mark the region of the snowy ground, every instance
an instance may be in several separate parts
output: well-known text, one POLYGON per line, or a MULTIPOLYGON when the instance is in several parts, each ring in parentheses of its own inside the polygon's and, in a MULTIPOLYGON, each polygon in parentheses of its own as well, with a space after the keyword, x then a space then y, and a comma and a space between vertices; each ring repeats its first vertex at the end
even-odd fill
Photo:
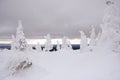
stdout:
POLYGON ((97 48, 91 52, 90 51, 84 52, 85 51, 81 52, 79 50, 75 51, 70 51, 64 50, 53 52, 29 52, 31 51, 23 52, 9 51, 5 50, 0 52, 0 80, 120 80, 120 54, 111 52, 112 51, 107 50, 97 49, 97 48), (10 64, 12 62, 16 62, 22 59, 26 58, 27 56, 29 60, 32 61, 33 64, 31 68, 25 70, 18 73, 14 75, 10 75, 11 71, 7 68, 10 64))

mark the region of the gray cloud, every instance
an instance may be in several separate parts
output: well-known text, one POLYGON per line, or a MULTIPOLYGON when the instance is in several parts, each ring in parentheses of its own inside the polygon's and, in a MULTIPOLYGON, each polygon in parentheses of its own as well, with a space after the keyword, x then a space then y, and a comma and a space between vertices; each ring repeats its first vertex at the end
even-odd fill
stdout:
POLYGON ((54 38, 55 37, 58 35, 58 37, 62 37, 64 35, 71 37, 79 37, 79 30, 83 30, 82 29, 86 31, 86 34, 89 34, 87 33, 90 29, 89 25, 93 25, 97 26, 101 23, 103 14, 103 11, 105 7, 105 0, 0 0, 0 38, 11 38, 7 36, 10 36, 11 34, 15 34, 18 20, 21 19, 23 23, 25 33, 28 38, 38 38, 47 34, 48 33, 52 34, 54 38))

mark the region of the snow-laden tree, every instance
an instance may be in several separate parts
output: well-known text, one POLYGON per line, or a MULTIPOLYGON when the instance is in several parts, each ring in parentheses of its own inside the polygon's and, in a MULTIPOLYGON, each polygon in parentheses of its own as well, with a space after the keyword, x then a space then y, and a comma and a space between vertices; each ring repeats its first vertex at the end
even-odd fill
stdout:
POLYGON ((12 56, 12 59, 7 66, 11 73, 9 74, 12 75, 17 74, 22 71, 26 69, 31 67, 32 66, 32 62, 28 60, 30 59, 26 58, 28 57, 23 54, 25 53, 20 51, 23 51, 27 49, 27 44, 23 31, 22 23, 20 20, 18 23, 17 33, 16 31, 16 38, 13 34, 12 36, 12 40, 13 40, 11 44, 11 48, 12 50, 16 50, 16 52, 12 54, 14 54, 14 56, 12 56), (17 52, 18 54, 16 54, 17 52), (22 53, 20 54, 18 53, 22 53))
POLYGON ((51 38, 50 34, 46 34, 48 35, 43 37, 46 39, 44 51, 51 51, 49 50, 53 49, 53 44, 52 46, 51 38))
POLYGON ((95 46, 96 44, 96 35, 94 26, 92 24, 92 27, 91 25, 92 29, 90 33, 91 33, 90 38, 90 44, 89 42, 90 46, 95 46))
POLYGON ((18 25, 17 31, 16 34, 16 49, 21 51, 26 50, 27 46, 27 44, 25 36, 23 32, 23 28, 21 20, 19 20, 18 25))
POLYGON ((83 31, 80 31, 81 36, 80 49, 85 49, 88 45, 88 41, 86 36, 83 31))
POLYGON ((100 44, 104 43, 102 44, 106 45, 105 44, 111 48, 111 50, 119 52, 117 51, 120 51, 120 8, 119 10, 120 6, 118 4, 117 6, 116 0, 114 0, 114 2, 111 1, 107 2, 107 6, 104 12, 103 23, 102 25, 101 23, 102 33, 100 40, 100 44))
POLYGON ((71 49, 71 45, 67 37, 65 35, 62 40, 61 50, 62 49, 71 49))
POLYGON ((63 49, 67 49, 68 47, 67 41, 67 37, 64 36, 62 40, 62 43, 61 48, 63 49))
POLYGON ((40 44, 39 41, 35 47, 37 52, 43 51, 42 50, 42 49, 40 44))
POLYGON ((98 41, 101 37, 101 33, 100 31, 97 35, 96 41, 97 40, 98 41))
POLYGON ((100 41, 101 35, 102 33, 100 31, 97 35, 96 40, 96 45, 100 44, 99 43, 99 39, 100 41))
POLYGON ((56 49, 59 51, 61 49, 59 41, 57 41, 57 44, 56 49))

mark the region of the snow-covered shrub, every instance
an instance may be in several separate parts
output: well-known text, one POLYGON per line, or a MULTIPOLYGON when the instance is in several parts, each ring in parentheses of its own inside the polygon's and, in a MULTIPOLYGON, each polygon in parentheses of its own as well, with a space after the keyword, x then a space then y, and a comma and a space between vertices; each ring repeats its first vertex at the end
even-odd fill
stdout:
MULTIPOLYGON (((2 75, 6 76, 17 74, 22 73, 24 73, 25 70, 30 68, 31 67, 33 63, 32 62, 28 57, 28 56, 25 55, 25 53, 17 50, 14 50, 10 51, 6 51, 2 52, 0 61, 0 63, 2 59, 3 60, 1 64, 0 71, 2 72, 6 72, 2 75)), ((1 75, 3 74, 0 74, 1 75)))
POLYGON ((11 65, 8 65, 8 68, 11 73, 9 74, 13 75, 19 73, 19 72, 32 66, 32 62, 29 61, 27 57, 26 59, 21 59, 18 61, 11 61, 11 63, 8 63, 11 65))

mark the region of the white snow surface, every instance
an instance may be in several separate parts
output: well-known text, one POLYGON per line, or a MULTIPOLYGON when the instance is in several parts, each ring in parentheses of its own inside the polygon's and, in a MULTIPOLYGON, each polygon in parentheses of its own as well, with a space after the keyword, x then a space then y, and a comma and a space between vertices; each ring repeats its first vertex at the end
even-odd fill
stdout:
POLYGON ((95 47, 94 46, 93 51, 87 51, 73 50, 62 50, 54 52, 42 52, 30 51, 18 52, 20 51, 5 50, 0 52, 0 80, 120 80, 120 54, 118 53, 111 52, 109 49, 106 49, 95 47), (33 64, 31 67, 18 73, 14 75, 11 75, 11 70, 8 69, 8 66, 16 63, 23 59, 28 58, 33 64))

